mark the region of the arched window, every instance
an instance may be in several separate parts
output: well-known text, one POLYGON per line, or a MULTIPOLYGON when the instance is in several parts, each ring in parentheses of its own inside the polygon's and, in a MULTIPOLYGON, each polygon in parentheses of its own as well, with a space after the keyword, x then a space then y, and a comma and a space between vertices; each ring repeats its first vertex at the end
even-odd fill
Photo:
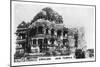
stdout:
POLYGON ((40 26, 38 28, 38 34, 43 34, 43 28, 44 27, 40 26))

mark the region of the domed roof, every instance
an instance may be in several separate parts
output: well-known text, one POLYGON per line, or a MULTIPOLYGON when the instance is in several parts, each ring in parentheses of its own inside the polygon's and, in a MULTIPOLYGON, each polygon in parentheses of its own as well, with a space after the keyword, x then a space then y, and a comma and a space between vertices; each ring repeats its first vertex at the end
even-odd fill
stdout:
POLYGON ((55 23, 60 24, 58 23, 63 23, 63 19, 61 15, 60 15, 55 11, 49 7, 45 7, 47 8, 44 8, 37 14, 36 15, 33 19, 32 22, 34 22, 38 20, 39 19, 43 19, 48 20, 52 22, 53 21, 55 21, 55 23))

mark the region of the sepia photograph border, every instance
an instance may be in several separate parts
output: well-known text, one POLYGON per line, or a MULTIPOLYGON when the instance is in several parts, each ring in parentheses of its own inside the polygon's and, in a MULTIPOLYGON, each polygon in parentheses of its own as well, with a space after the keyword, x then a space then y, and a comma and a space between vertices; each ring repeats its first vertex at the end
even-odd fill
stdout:
POLYGON ((93 61, 80 61, 72 62, 68 62, 54 63, 43 64, 39 64, 25 65, 16 65, 18 66, 17 67, 24 66, 33 66, 42 65, 46 65, 59 64, 66 64, 73 63, 77 63, 90 62, 96 62, 96 9, 96 5, 92 5, 84 4, 79 4, 65 3, 60 3, 52 2, 48 2, 34 1, 30 1, 24 0, 26 1, 22 0, 10 0, 10 67, 16 67, 17 66, 13 66, 12 65, 12 1, 26 2, 40 3, 54 4, 59 4, 68 5, 72 5, 83 6, 87 6, 94 7, 95 9, 95 19, 94 17, 95 21, 95 26, 94 24, 95 28, 95 36, 94 34, 95 38, 95 60, 93 61))

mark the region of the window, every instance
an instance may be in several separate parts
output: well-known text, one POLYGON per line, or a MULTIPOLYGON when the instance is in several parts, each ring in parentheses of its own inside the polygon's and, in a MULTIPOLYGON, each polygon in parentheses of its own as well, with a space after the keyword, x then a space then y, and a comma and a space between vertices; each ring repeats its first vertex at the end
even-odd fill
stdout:
POLYGON ((38 28, 38 34, 43 34, 43 28, 44 27, 40 26, 38 28))
POLYGON ((54 35, 54 31, 56 30, 52 29, 51 30, 51 35, 54 35))
POLYGON ((36 39, 33 39, 33 44, 36 44, 36 39))
POLYGON ((49 28, 46 28, 46 34, 49 34, 49 28))
POLYGON ((59 30, 57 32, 57 36, 61 36, 61 32, 63 31, 59 30))
POLYGON ((37 32, 37 28, 35 27, 31 29, 29 33, 29 36, 35 36, 37 32))
POLYGON ((48 39, 46 37, 44 40, 44 44, 48 44, 48 39))
POLYGON ((38 39, 38 43, 39 45, 43 44, 43 39, 38 39))
POLYGON ((50 39, 51 44, 54 44, 55 39, 53 38, 50 39))

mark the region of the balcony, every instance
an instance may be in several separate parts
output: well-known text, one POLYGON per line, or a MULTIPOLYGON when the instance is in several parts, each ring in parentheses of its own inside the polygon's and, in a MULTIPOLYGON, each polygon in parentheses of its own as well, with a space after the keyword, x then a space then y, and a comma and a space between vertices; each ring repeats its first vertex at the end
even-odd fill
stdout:
POLYGON ((26 41, 26 39, 20 39, 22 40, 17 40, 16 44, 17 42, 17 44, 21 43, 25 43, 26 41))

